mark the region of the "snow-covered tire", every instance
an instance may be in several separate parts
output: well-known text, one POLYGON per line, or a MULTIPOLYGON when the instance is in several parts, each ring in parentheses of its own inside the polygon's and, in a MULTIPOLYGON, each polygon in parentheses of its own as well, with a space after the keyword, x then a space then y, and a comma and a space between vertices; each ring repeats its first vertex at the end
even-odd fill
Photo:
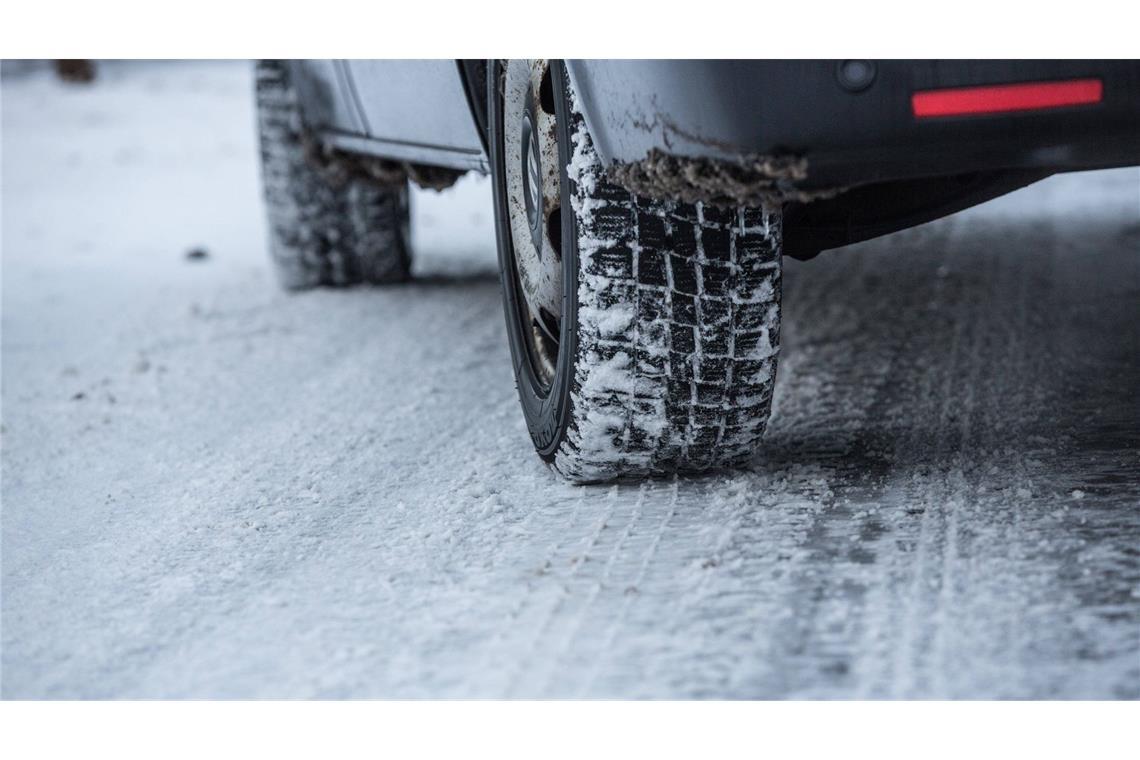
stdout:
POLYGON ((566 478, 579 482, 739 466, 751 460, 769 416, 775 374, 780 310, 781 209, 726 209, 637 197, 607 179, 562 66, 555 64, 555 90, 564 94, 558 113, 563 232, 563 309, 554 379, 544 387, 530 359, 520 309, 523 298, 515 269, 502 162, 503 98, 490 91, 494 184, 504 296, 518 389, 531 437, 541 457, 566 478))
POLYGON ((331 168, 305 130, 291 66, 288 62, 265 60, 256 63, 256 97, 264 198, 268 213, 270 250, 280 282, 288 289, 301 289, 322 285, 344 286, 359 283, 388 283, 406 280, 410 271, 409 220, 407 183, 388 184, 331 168))

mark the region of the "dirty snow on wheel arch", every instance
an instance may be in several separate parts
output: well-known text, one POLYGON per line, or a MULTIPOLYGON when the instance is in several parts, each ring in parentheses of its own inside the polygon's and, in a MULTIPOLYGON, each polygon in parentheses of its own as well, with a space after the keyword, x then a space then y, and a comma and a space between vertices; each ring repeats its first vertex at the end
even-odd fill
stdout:
POLYGON ((1134 169, 1061 176, 951 218, 802 263, 785 261, 783 343, 770 425, 752 471, 579 488, 561 481, 533 455, 511 382, 486 181, 468 177, 450 193, 415 195, 416 281, 400 287, 284 294, 275 287, 265 251, 247 64, 104 64, 93 87, 63 86, 41 71, 2 79, 2 536, 0 689, 5 697, 1140 697, 1140 174, 1134 169))

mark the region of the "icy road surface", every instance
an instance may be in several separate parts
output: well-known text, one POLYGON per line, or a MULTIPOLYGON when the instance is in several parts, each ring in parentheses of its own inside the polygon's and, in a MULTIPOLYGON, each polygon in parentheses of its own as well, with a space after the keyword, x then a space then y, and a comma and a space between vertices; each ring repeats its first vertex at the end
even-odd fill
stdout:
POLYGON ((213 64, 106 67, 94 88, 61 86, 42 74, 3 80, 3 317, 2 690, 4 697, 1140 697, 1140 172, 1128 170, 1058 177, 978 209, 906 233, 787 266, 784 348, 768 440, 753 472, 605 487, 573 487, 557 480, 532 454, 513 389, 496 276, 487 184, 470 179, 448 195, 417 195, 418 282, 402 287, 285 295, 276 289, 265 259, 247 66, 213 64))

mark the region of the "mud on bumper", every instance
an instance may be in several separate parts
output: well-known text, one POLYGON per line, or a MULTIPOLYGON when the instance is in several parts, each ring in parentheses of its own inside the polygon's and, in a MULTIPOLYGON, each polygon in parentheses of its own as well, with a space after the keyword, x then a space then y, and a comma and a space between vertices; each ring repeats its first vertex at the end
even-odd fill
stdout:
POLYGON ((853 68, 837 61, 572 61, 568 64, 601 156, 607 164, 642 162, 655 151, 668 155, 730 162, 797 159, 805 162, 804 176, 795 178, 795 187, 811 190, 998 169, 1042 169, 1057 171, 1140 164, 1140 61, 897 61, 863 61, 853 68), (915 114, 915 94, 991 85, 1092 79, 1102 84, 1101 96, 1094 102, 1015 111, 930 117, 915 114))

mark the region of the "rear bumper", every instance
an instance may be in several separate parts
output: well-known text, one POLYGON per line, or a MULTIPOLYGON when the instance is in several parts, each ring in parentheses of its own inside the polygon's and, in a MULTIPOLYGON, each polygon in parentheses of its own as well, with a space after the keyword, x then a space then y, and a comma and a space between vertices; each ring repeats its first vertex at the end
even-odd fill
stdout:
POLYGON ((806 159, 807 177, 794 183, 801 189, 819 189, 1005 169, 1060 171, 1140 164, 1140 61, 874 61, 872 79, 862 88, 853 87, 836 61, 576 61, 566 62, 599 153, 605 162, 638 163, 654 150, 677 156, 738 162, 748 156, 794 156, 806 159), (916 116, 915 93, 999 84, 1093 79, 1101 83, 1099 102, 993 114, 925 117, 916 116))

